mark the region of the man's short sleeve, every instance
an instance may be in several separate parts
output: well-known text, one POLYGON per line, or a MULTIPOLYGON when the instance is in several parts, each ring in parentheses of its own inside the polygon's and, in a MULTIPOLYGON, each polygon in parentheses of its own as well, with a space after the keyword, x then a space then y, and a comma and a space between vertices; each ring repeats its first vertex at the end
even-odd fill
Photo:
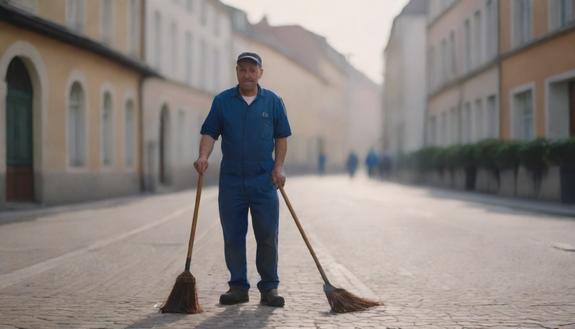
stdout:
POLYGON ((285 105, 282 99, 278 96, 276 103, 277 104, 274 122, 274 138, 283 138, 287 137, 291 135, 291 130, 287 116, 285 105))
POLYGON ((221 111, 222 111, 218 97, 213 100, 211 108, 201 128, 201 135, 208 135, 217 140, 220 135, 221 135, 223 126, 222 114, 221 111))

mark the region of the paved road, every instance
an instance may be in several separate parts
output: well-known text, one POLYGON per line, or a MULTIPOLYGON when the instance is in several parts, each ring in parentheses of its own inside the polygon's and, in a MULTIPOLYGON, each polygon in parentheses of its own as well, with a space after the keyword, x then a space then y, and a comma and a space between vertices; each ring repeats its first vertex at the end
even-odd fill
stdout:
MULTIPOLYGON (((281 290, 288 303, 283 310, 258 306, 258 293, 252 288, 251 302, 240 306, 222 307, 217 304, 219 294, 226 289, 227 274, 223 259, 223 242, 217 214, 217 189, 207 187, 204 192, 192 269, 198 281, 200 300, 206 312, 199 315, 166 315, 157 313, 157 308, 169 292, 178 273, 182 271, 193 206, 194 192, 121 200, 34 218, 27 218, 0 225, 0 328, 375 328, 575 328, 575 253, 565 251, 556 246, 575 245, 575 220, 519 211, 462 199, 456 194, 439 190, 410 187, 358 178, 354 181, 342 176, 291 178, 286 189, 331 279, 335 284, 363 296, 377 298, 386 304, 366 312, 340 315, 331 314, 323 292, 321 279, 285 207, 281 210, 280 247, 281 290)), ((253 236, 250 231, 249 246, 250 274, 253 285, 257 282, 253 236)))

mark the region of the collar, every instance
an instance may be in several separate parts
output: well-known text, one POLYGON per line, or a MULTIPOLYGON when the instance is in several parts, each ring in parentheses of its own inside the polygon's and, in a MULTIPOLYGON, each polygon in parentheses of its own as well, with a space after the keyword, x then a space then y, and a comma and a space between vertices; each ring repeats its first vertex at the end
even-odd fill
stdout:
MULTIPOLYGON (((259 83, 258 82, 257 89, 258 87, 258 91, 256 95, 257 97, 255 98, 258 98, 264 95, 265 93, 264 88, 261 87, 259 83)), ((242 96, 239 89, 239 83, 234 89, 234 96, 239 97, 237 98, 242 98, 242 96)))

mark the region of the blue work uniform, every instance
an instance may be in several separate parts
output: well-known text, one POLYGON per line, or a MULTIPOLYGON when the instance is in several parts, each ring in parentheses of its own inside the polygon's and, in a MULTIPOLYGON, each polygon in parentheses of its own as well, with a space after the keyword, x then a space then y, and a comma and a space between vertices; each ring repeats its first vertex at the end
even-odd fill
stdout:
POLYGON ((278 252, 279 201, 276 188, 273 184, 271 175, 274 165, 273 152, 276 138, 284 138, 292 135, 283 100, 271 91, 261 88, 258 84, 258 92, 252 103, 248 105, 241 95, 238 86, 224 91, 214 98, 210 111, 202 126, 201 135, 208 135, 217 140, 222 135, 221 147, 223 156, 220 167, 219 195, 218 199, 220 218, 224 236, 226 264, 231 276, 229 286, 249 288, 246 261, 246 236, 248 228, 248 208, 251 214, 253 229, 257 244, 256 264, 261 280, 258 284, 258 290, 265 291, 278 288, 279 280, 277 270, 278 252))

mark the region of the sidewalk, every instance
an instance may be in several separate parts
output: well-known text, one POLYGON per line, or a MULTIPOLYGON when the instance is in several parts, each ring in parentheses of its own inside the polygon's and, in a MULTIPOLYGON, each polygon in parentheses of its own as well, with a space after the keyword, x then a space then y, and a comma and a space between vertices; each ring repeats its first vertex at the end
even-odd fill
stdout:
POLYGON ((575 205, 568 205, 555 202, 548 202, 534 199, 516 198, 502 196, 472 191, 456 190, 434 186, 414 184, 408 184, 396 181, 391 181, 381 180, 384 182, 428 190, 436 196, 460 200, 464 201, 480 203, 508 208, 515 210, 538 213, 550 215, 575 218, 575 205))
POLYGON ((0 210, 0 225, 18 221, 35 219, 41 217, 63 213, 91 209, 107 208, 144 200, 163 195, 161 194, 150 194, 144 193, 134 195, 116 198, 90 201, 66 204, 46 206, 34 203, 13 203, 8 205, 8 209, 0 210))

